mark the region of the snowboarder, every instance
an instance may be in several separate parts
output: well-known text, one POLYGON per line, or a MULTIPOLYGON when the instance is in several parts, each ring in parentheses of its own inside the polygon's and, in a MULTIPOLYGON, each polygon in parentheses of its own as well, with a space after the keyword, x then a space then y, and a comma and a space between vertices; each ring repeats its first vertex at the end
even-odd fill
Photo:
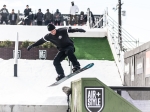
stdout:
POLYGON ((38 40, 38 41, 31 45, 27 47, 28 52, 31 48, 32 48, 36 46, 38 46, 46 42, 46 41, 50 41, 51 42, 57 46, 58 52, 55 57, 53 63, 55 67, 56 71, 58 75, 59 76, 55 79, 58 81, 63 78, 65 77, 64 71, 61 65, 61 61, 63 61, 66 57, 67 55, 69 59, 72 62, 73 66, 73 72, 78 71, 76 70, 80 69, 80 63, 78 62, 76 57, 74 53, 75 52, 75 48, 72 40, 69 38, 68 33, 81 32, 87 32, 83 29, 77 29, 79 28, 72 29, 71 27, 67 28, 68 27, 63 28, 55 29, 55 26, 53 24, 49 24, 47 25, 48 31, 49 31, 51 32, 47 34, 42 38, 38 40))

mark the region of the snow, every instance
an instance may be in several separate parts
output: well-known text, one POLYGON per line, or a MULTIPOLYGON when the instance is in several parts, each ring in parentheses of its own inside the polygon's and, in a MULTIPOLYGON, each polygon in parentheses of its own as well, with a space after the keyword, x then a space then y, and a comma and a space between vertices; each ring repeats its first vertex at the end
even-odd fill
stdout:
MULTIPOLYGON (((79 60, 80 63, 82 67, 90 63, 94 63, 94 66, 88 70, 85 71, 77 75, 76 75, 57 86, 53 87, 47 87, 51 84, 54 83, 57 76, 55 69, 53 65, 53 60, 33 60, 19 59, 18 62, 18 77, 14 77, 14 59, 5 60, 1 59, 0 60, 0 105, 12 105, 10 104, 17 105, 67 105, 67 100, 66 102, 67 97, 65 93, 62 90, 62 86, 66 86, 70 87, 71 81, 77 80, 78 79, 82 77, 96 77, 108 86, 122 86, 122 84, 116 65, 114 61, 100 60, 79 60)), ((150 101, 146 101, 142 100, 142 101, 137 100, 137 101, 132 99, 126 91, 122 92, 122 97, 123 97, 128 101, 133 104, 144 112, 148 112, 147 109, 150 110, 150 101)), ((68 61, 64 60, 62 63, 62 65, 64 69, 66 75, 70 73, 70 67, 68 61)))
MULTIPOLYGON (((57 105, 62 105, 67 104, 66 99, 66 94, 62 92, 62 87, 65 86, 69 86, 70 88, 71 81, 76 80, 82 77, 96 77, 98 78, 106 84, 109 85, 114 85, 118 86, 121 85, 121 81, 115 65, 114 61, 103 61, 87 60, 89 61, 84 60, 80 60, 81 65, 84 66, 89 63, 93 63, 96 64, 92 68, 81 73, 73 77, 59 85, 54 87, 47 87, 51 84, 54 83, 57 76, 55 69, 53 65, 53 61, 51 60, 31 60, 19 59, 18 62, 18 77, 14 77, 14 61, 13 59, 7 60, 2 60, 1 58, 0 63, 0 69, 1 67, 0 76, 0 83, 1 81, 0 88, 0 104, 25 104, 38 105, 36 104, 43 105, 52 105, 50 104, 57 105), (111 80, 114 79, 115 77, 115 80, 111 80), (59 101, 56 100, 58 99, 59 101)), ((64 69, 66 75, 70 73, 70 67, 68 61, 64 60, 62 63, 62 65, 64 69)))

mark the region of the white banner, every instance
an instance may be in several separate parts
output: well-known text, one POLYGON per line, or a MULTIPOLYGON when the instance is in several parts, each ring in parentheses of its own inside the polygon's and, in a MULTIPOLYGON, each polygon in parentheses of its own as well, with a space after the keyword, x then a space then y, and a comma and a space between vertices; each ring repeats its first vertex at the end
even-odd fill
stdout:
POLYGON ((145 77, 150 77, 150 51, 147 51, 146 54, 146 73, 145 77))

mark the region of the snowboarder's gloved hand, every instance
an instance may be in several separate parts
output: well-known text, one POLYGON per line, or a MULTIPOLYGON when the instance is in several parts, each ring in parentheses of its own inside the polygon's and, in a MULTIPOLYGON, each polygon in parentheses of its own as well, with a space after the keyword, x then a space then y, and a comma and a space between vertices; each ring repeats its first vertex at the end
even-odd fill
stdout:
POLYGON ((33 46, 33 45, 29 45, 27 48, 28 52, 33 46))
POLYGON ((78 29, 78 32, 87 32, 83 29, 78 29))

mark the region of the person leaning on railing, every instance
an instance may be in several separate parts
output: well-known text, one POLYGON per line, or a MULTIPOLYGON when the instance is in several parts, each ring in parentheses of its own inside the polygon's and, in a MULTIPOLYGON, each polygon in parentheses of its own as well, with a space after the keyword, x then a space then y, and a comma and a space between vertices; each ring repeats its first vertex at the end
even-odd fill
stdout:
MULTIPOLYGON (((92 24, 95 25, 95 19, 93 14, 91 10, 90 9, 89 7, 87 10, 88 15, 87 13, 88 16, 89 16, 90 20, 91 22, 92 20, 92 24)), ((84 19, 87 23, 88 18, 86 15, 84 19)))

